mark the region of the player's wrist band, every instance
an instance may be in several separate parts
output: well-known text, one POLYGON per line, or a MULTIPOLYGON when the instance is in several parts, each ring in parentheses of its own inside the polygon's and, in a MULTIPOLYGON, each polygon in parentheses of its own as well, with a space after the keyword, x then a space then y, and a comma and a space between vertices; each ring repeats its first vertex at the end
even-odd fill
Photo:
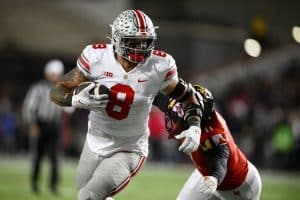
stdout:
POLYGON ((194 125, 200 127, 202 115, 203 114, 203 110, 202 106, 194 103, 188 103, 184 108, 184 114, 185 112, 183 119, 184 117, 184 122, 185 120, 188 124, 190 126, 194 125))
POLYGON ((200 117, 195 115, 194 116, 190 116, 187 121, 187 123, 189 127, 192 126, 196 126, 200 128, 201 122, 200 117))

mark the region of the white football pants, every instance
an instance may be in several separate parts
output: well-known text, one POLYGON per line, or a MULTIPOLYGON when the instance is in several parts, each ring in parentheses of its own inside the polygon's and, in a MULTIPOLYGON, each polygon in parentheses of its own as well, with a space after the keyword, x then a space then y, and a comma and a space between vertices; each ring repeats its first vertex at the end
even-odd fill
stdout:
POLYGON ((101 157, 90 150, 88 146, 87 142, 85 142, 77 169, 77 178, 78 200, 103 200, 107 197, 112 196, 117 193, 121 190, 128 184, 130 180, 139 170, 144 163, 145 157, 132 152, 119 152, 114 154, 110 157, 101 157))
POLYGON ((238 187, 232 190, 222 191, 224 190, 218 190, 212 194, 204 194, 199 192, 200 187, 203 183, 204 179, 201 173, 196 169, 193 172, 189 178, 184 185, 177 197, 177 200, 259 200, 260 198, 261 189, 262 185, 260 176, 258 171, 254 165, 248 161, 248 165, 249 167, 248 172, 246 178, 242 184, 238 187))

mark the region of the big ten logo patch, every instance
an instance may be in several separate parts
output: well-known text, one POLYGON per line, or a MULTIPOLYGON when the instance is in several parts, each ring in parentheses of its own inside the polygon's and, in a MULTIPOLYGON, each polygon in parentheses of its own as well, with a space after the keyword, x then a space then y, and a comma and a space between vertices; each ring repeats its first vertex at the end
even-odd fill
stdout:
POLYGON ((104 71, 103 73, 102 71, 102 75, 108 77, 113 77, 113 73, 111 72, 104 71))

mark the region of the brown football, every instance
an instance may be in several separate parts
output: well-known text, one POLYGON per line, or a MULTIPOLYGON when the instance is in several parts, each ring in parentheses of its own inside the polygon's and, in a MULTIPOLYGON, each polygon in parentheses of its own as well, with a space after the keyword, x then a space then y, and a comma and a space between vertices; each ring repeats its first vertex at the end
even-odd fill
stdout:
MULTIPOLYGON (((94 95, 104 94, 108 94, 109 96, 110 91, 106 86, 99 84, 96 83, 96 86, 90 90, 90 94, 96 94, 94 95)), ((78 94, 80 92, 85 88, 91 83, 93 82, 82 82, 84 83, 80 83, 74 90, 74 94, 78 94)))
POLYGON ((104 85, 100 84, 96 84, 96 86, 93 91, 95 95, 106 94, 108 94, 109 96, 110 92, 109 88, 108 88, 104 85))

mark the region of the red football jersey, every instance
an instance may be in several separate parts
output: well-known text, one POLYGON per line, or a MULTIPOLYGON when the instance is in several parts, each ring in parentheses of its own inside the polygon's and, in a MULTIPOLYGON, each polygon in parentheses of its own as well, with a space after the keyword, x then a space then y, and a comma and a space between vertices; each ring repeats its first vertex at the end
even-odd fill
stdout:
POLYGON ((191 158, 199 171, 205 176, 210 175, 210 171, 208 165, 204 152, 218 145, 228 145, 230 153, 227 165, 227 173, 222 183, 218 187, 219 190, 230 190, 235 188, 242 184, 246 177, 248 170, 248 163, 246 157, 236 145, 234 140, 232 136, 224 119, 218 112, 214 111, 211 118, 202 129, 199 149, 191 154, 191 158))

